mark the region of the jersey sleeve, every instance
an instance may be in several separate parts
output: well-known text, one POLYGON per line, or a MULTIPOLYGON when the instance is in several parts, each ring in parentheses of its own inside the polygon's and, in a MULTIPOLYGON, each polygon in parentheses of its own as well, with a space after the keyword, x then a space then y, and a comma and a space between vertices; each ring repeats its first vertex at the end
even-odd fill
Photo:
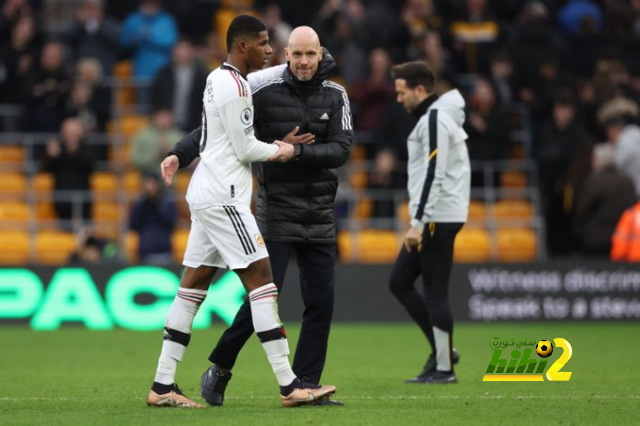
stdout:
POLYGON ((248 74, 247 79, 252 91, 259 87, 269 82, 282 76, 282 75, 287 65, 285 64, 275 66, 271 67, 248 74))
POLYGON ((265 143, 257 139, 254 134, 253 127, 253 108, 251 94, 247 83, 240 78, 232 75, 233 81, 228 82, 231 84, 236 84, 236 87, 231 86, 231 90, 227 89, 219 99, 219 103, 218 107, 222 124, 226 132, 235 153, 239 160, 244 163, 259 162, 264 162, 270 157, 278 151, 278 146, 265 143))

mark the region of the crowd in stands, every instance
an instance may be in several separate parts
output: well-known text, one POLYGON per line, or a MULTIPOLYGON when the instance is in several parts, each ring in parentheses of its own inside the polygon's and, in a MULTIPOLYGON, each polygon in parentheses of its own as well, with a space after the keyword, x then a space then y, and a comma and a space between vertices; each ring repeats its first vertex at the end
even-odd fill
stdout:
MULTIPOLYGON (((371 228, 396 229, 401 218, 405 184, 406 139, 416 121, 396 104, 390 66, 412 59, 426 60, 438 76, 437 93, 458 87, 467 100, 466 128, 473 169, 473 199, 486 203, 522 196, 534 206, 534 214, 542 218, 538 242, 549 257, 609 256, 612 236, 622 214, 636 203, 640 190, 640 54, 640 0, 304 0, 177 0, 73 0, 4 0, 0 2, 0 132, 44 134, 43 142, 30 151, 28 160, 38 165, 31 173, 51 173, 56 191, 91 191, 92 175, 116 168, 120 173, 138 172, 140 201, 127 200, 128 221, 123 226, 140 234, 137 258, 166 264, 171 238, 184 213, 179 187, 164 193, 153 173, 168 150, 185 134, 200 124, 202 92, 208 73, 225 59, 225 29, 236 14, 249 13, 261 17, 271 31, 272 65, 285 62, 283 50, 292 27, 308 24, 318 31, 323 46, 331 52, 338 65, 335 80, 347 87, 352 105, 357 143, 348 167, 344 167, 337 213, 345 230, 355 217, 371 228), (128 116, 142 117, 130 130, 128 116), (106 133, 108 144, 91 142, 106 133), (65 19, 60 10, 71 11, 65 19)), ((54 202, 60 229, 75 230, 92 222, 92 196, 78 201, 64 195, 54 202)))

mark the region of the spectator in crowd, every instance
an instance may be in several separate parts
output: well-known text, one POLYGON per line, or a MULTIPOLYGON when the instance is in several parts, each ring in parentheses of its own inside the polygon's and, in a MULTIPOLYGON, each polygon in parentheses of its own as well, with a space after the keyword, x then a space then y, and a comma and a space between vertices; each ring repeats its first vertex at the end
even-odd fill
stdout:
POLYGON ((32 74, 35 65, 34 62, 39 52, 40 47, 36 37, 33 19, 29 16, 25 16, 17 21, 13 27, 10 37, 0 44, 0 100, 4 103, 9 103, 26 104, 29 99, 28 77, 32 74))
MULTIPOLYGON (((442 44, 442 39, 439 33, 435 31, 428 31, 423 39, 421 59, 425 60, 433 69, 433 71, 438 78, 447 80, 450 82, 455 82, 456 78, 455 65, 452 57, 449 51, 442 44)), ((437 88, 437 92, 442 93, 437 88)))
POLYGON ((36 21, 36 13, 29 0, 5 0, 1 6, 0 17, 0 40, 4 40, 8 39, 16 24, 23 18, 30 18, 36 21))
POLYGON ((570 255, 572 248, 571 219, 571 212, 573 200, 573 190, 569 187, 567 173, 570 165, 582 146, 591 142, 590 138, 576 114, 575 102, 570 93, 564 92, 558 95, 552 110, 552 119, 545 123, 534 146, 539 164, 540 180, 543 214, 547 222, 547 241, 549 250, 552 255, 570 255))
MULTIPOLYGON (((160 70, 170 62, 172 49, 178 39, 178 31, 176 23, 173 17, 162 10, 161 0, 140 0, 140 6, 138 11, 128 16, 123 25, 121 39, 122 46, 131 51, 134 63, 134 76, 139 83, 148 85, 156 76, 160 70)), ((143 86, 137 91, 138 99, 138 104, 149 104, 149 94, 148 86, 143 86)))
MULTIPOLYGON (((506 160, 509 156, 510 142, 508 134, 509 130, 509 116, 506 110, 498 102, 493 86, 486 79, 478 79, 475 84, 467 112, 467 120, 464 127, 469 137, 468 143, 470 159, 480 164, 487 161, 506 160)), ((490 184, 484 180, 484 174, 482 170, 477 170, 472 173, 472 183, 473 187, 490 184)), ((499 171, 497 171, 493 184, 498 185, 499 171)))
POLYGON ((103 0, 84 0, 77 12, 76 20, 71 25, 66 34, 66 42, 70 49, 72 59, 77 60, 83 58, 95 58, 101 63, 104 74, 111 75, 115 63, 118 58, 120 39, 120 33, 119 24, 112 19, 104 16, 103 0))
POLYGON ((363 131, 374 131, 378 129, 387 112, 395 96, 395 91, 390 76, 391 61, 388 52, 380 47, 371 51, 369 55, 369 77, 358 82, 351 91, 351 100, 358 105, 356 119, 356 126, 363 131))
MULTIPOLYGON (((99 61, 95 59, 87 58, 77 61, 74 85, 80 85, 86 87, 89 97, 87 105, 93 113, 94 126, 89 127, 85 121, 85 129, 90 132, 106 132, 107 123, 111 114, 111 89, 103 84, 103 70, 99 61)), ((73 98, 73 88, 71 97, 73 98)), ((72 111, 70 115, 75 115, 72 111)))
POLYGON ((490 75, 489 80, 495 91, 498 104, 503 108, 507 108, 515 101, 516 93, 515 79, 513 67, 513 64, 509 55, 506 50, 498 50, 492 57, 490 67, 490 75))
POLYGON ((147 171, 143 176, 141 197, 132 207, 129 223, 130 229, 138 233, 139 237, 138 255, 141 263, 159 265, 168 265, 172 263, 172 248, 171 237, 176 225, 177 214, 174 200, 168 193, 164 192, 161 183, 161 178, 157 172, 147 171))
POLYGON ((619 221, 612 237, 612 249, 610 255, 611 260, 618 262, 629 262, 636 263, 640 262, 640 201, 624 212, 619 221))
POLYGON ((590 0, 569 0, 565 6, 558 12, 558 27, 561 33, 566 36, 570 36, 578 34, 584 22, 588 20, 591 21, 597 30, 601 30, 603 23, 603 14, 599 7, 590 0))
POLYGON ((490 12, 487 0, 466 0, 466 9, 464 15, 457 18, 451 25, 449 29, 455 58, 458 69, 466 73, 478 73, 486 75, 489 71, 489 60, 491 51, 497 46, 500 38, 500 26, 490 12))
POLYGON ((625 210, 633 206, 637 200, 634 184, 629 177, 617 171, 613 163, 613 147, 609 144, 600 144, 593 149, 593 171, 588 177, 577 199, 574 220, 574 233, 578 249, 583 255, 599 257, 607 257, 611 250, 612 242, 611 238, 618 222, 625 210))
POLYGON ((614 144, 614 163, 617 169, 631 178, 634 182, 636 192, 640 197, 640 127, 636 122, 638 115, 638 107, 635 103, 623 98, 616 98, 603 106, 599 113, 599 117, 605 124, 608 140, 614 144))
POLYGON ((219 38, 216 33, 211 33, 206 37, 204 45, 199 48, 199 56, 206 67, 210 71, 214 70, 222 65, 226 57, 226 51, 221 47, 219 38))
POLYGON ((136 168, 143 171, 152 170, 156 170, 166 155, 177 142, 184 137, 184 133, 175 127, 172 110, 166 109, 160 109, 153 114, 152 121, 150 125, 139 132, 133 139, 130 162, 136 168))
POLYGON ((155 109, 173 110, 175 126, 184 131, 188 131, 199 126, 202 119, 202 95, 209 71, 196 56, 196 52, 191 42, 183 37, 173 48, 172 62, 161 70, 152 85, 152 104, 155 109))
POLYGON ((390 221, 374 224, 373 226, 393 229, 394 225, 390 220, 396 218, 396 204, 394 199, 390 196, 392 191, 397 191, 406 188, 406 181, 397 169, 397 160, 392 150, 388 149, 382 149, 376 154, 373 171, 369 174, 368 183, 368 190, 374 190, 372 197, 373 203, 371 217, 374 219, 385 219, 390 221), (376 196, 377 190, 386 190, 388 191, 385 195, 376 196))
POLYGON ((85 145, 85 132, 79 119, 75 118, 67 118, 62 125, 60 139, 52 139, 47 142, 43 170, 53 174, 55 191, 64 191, 63 199, 55 200, 54 205, 59 220, 63 221, 60 225, 66 229, 71 229, 69 221, 72 219, 77 220, 90 220, 92 204, 88 194, 84 193, 80 194, 83 200, 80 204, 70 200, 70 191, 90 191, 90 176, 93 170, 93 157, 90 151, 85 145))
POLYGON ((286 63, 286 58, 284 54, 284 47, 286 47, 292 28, 288 23, 282 20, 280 5, 274 1, 270 1, 261 12, 261 19, 269 30, 270 38, 270 44, 274 51, 270 59, 269 65, 271 66, 286 63))
POLYGON ((64 117, 67 97, 70 89, 71 83, 65 63, 65 50, 62 44, 55 42, 49 42, 44 47, 40 56, 40 63, 35 69, 29 84, 31 88, 31 106, 32 112, 30 116, 31 130, 45 132, 57 132, 64 117))

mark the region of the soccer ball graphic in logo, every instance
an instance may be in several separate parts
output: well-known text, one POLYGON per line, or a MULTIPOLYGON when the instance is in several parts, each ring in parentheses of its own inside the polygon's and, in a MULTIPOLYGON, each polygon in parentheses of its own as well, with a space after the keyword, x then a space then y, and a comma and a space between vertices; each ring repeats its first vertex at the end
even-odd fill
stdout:
POLYGON ((549 357, 551 355, 553 351, 553 347, 551 342, 547 340, 542 340, 536 344, 536 352, 540 357, 545 358, 549 357))

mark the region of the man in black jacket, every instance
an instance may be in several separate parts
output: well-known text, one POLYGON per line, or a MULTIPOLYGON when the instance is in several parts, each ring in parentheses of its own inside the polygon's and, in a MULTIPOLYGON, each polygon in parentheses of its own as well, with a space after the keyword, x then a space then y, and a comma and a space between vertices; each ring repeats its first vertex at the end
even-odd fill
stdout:
MULTIPOLYGON (((297 376, 310 383, 318 384, 324 367, 334 300, 336 244, 336 229, 334 217, 334 202, 339 180, 334 169, 345 164, 349 156, 353 138, 352 118, 348 98, 345 89, 327 79, 336 66, 329 54, 324 57, 317 34, 310 27, 299 27, 292 32, 285 52, 288 60, 288 65, 279 77, 252 88, 254 104, 254 123, 256 136, 267 143, 278 139, 295 144, 296 154, 292 162, 280 164, 260 164, 258 174, 258 194, 256 218, 269 252, 275 284, 281 290, 291 252, 295 253, 300 270, 301 292, 305 308, 301 330, 292 368, 297 376), (311 133, 316 140, 312 145, 305 143, 311 133), (294 132, 288 133, 293 125, 297 126, 294 132)), ((202 380, 202 397, 211 405, 222 405, 225 390, 238 354, 253 332, 249 303, 245 302, 237 314, 231 327, 226 330, 209 358, 213 364, 204 374, 202 380)), ((185 167, 198 156, 200 133, 199 128, 178 143, 161 166, 163 174, 169 181, 178 167, 185 167)), ((324 400, 323 404, 341 404, 336 401, 324 400)))

